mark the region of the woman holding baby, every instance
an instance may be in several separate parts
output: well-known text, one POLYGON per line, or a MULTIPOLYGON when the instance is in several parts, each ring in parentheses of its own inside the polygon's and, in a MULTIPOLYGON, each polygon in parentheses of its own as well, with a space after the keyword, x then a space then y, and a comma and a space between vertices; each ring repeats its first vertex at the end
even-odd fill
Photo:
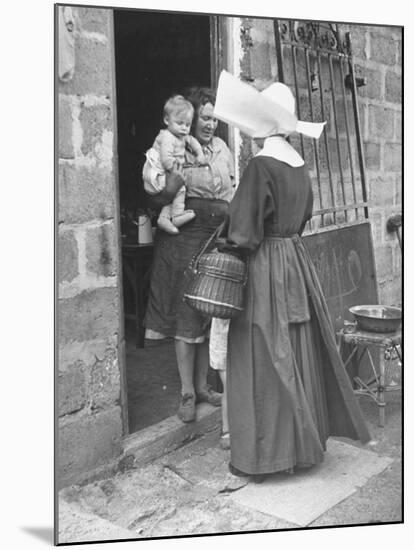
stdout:
POLYGON ((148 306, 145 318, 146 338, 153 339, 168 337, 174 338, 177 361, 181 384, 181 399, 177 415, 184 422, 190 422, 196 419, 196 404, 204 401, 219 407, 222 395, 212 390, 206 382, 209 364, 208 337, 211 319, 190 308, 182 299, 188 281, 185 272, 193 256, 225 218, 234 191, 233 176, 234 165, 231 153, 224 141, 215 135, 217 120, 214 115, 215 94, 208 88, 191 88, 183 95, 193 108, 193 117, 189 127, 191 135, 200 147, 185 147, 183 162, 179 162, 166 176, 166 187, 152 198, 160 206, 166 206, 174 200, 177 189, 181 189, 185 181, 185 197, 183 210, 187 215, 186 223, 177 225, 178 231, 158 230, 155 238, 154 261, 148 306))

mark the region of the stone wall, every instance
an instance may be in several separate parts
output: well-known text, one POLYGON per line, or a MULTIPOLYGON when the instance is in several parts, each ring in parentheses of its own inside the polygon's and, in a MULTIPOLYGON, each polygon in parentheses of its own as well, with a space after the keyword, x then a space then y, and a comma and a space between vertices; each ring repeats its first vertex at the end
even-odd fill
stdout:
POLYGON ((359 101, 362 123, 367 168, 368 194, 371 203, 370 214, 372 224, 380 300, 387 304, 401 304, 401 251, 395 234, 389 234, 386 229, 387 220, 393 214, 402 212, 402 121, 401 117, 402 99, 402 32, 400 28, 386 27, 354 26, 349 28, 355 47, 355 60, 356 72, 367 78, 367 85, 361 88, 359 101))
MULTIPOLYGON (((351 36, 356 76, 366 79, 366 84, 358 89, 358 101, 366 171, 368 201, 370 202, 369 215, 371 222, 380 302, 387 304, 401 304, 401 252, 396 233, 387 233, 386 226, 389 216, 402 212, 402 128, 401 117, 402 95, 402 32, 400 27, 349 26, 341 25, 341 30, 350 31, 351 36)), ((269 19, 246 18, 241 20, 240 43, 243 54, 240 63, 240 77, 262 90, 278 77, 273 21, 269 19)), ((326 107, 325 118, 328 122, 326 130, 334 177, 337 185, 339 178, 339 169, 336 134, 334 126, 331 122, 333 117, 331 100, 327 89, 324 101, 326 107)), ((345 139, 344 117, 338 109, 342 164, 346 164, 348 155, 345 139)), ((241 172, 251 156, 251 141, 245 137, 242 141, 239 163, 241 172)), ((286 48, 284 52, 285 82, 293 86, 292 59, 286 48)), ((305 158, 315 182, 316 176, 312 144, 308 140, 305 144, 305 158)), ((301 118, 305 120, 309 119, 309 114, 303 106, 305 102, 301 96, 302 111, 301 118)), ((307 95, 306 82, 299 81, 300 95, 307 95)), ((337 97, 341 94, 338 75, 334 75, 337 97)), ((325 81, 329 83, 328 67, 322 65, 325 81)), ((328 192, 328 181, 322 177, 323 193, 328 192)), ((349 174, 345 173, 345 188, 351 184, 349 174)), ((355 167, 357 165, 356 146, 352 152, 355 167)), ((298 66, 305 65, 299 53, 297 60, 298 66)), ((323 151, 321 155, 322 169, 326 160, 323 151)), ((315 202, 318 207, 317 189, 315 185, 315 202)), ((352 114, 350 91, 347 96, 352 114)), ((299 146, 298 140, 293 139, 292 144, 299 146)), ((315 112, 316 119, 321 116, 321 112, 315 112)), ((339 69, 334 66, 334 73, 339 69)))
POLYGON ((120 398, 120 320, 119 243, 116 165, 114 154, 115 120, 115 104, 112 67, 113 43, 111 10, 72 7, 74 16, 75 68, 73 78, 66 83, 58 82, 57 95, 57 145, 58 149, 57 200, 58 233, 57 238, 57 274, 58 292, 57 313, 58 363, 57 381, 58 449, 58 484, 64 485, 108 462, 119 454, 122 429, 120 398))

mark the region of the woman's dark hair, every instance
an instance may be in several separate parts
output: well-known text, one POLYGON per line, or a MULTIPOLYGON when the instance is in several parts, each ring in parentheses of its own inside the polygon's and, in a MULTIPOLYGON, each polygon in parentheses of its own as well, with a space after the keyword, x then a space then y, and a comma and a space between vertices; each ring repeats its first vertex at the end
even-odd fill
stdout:
POLYGON ((192 132, 194 129, 194 127, 197 121, 199 109, 201 107, 208 103, 210 103, 214 106, 216 100, 216 96, 215 92, 211 89, 206 87, 191 87, 184 90, 182 94, 187 100, 191 102, 194 108, 194 114, 192 126, 192 132))

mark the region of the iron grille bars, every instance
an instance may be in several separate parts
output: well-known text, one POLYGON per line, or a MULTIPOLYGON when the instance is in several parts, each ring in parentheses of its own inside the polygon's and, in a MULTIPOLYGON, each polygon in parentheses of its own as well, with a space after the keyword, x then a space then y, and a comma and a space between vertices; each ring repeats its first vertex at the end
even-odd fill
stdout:
MULTIPOLYGON (((321 140, 313 140, 311 157, 314 161, 315 167, 314 171, 319 207, 313 217, 320 215, 320 225, 324 226, 352 221, 349 217, 350 211, 356 223, 359 218, 359 211, 363 208, 364 218, 368 218, 368 209, 362 139, 358 106, 357 87, 352 55, 350 33, 342 33, 337 24, 327 24, 315 22, 273 20, 279 80, 294 87, 296 97, 298 118, 306 120, 328 120, 327 127, 321 140), (359 179, 356 174, 354 153, 355 149, 358 157, 359 179), (353 116, 349 116, 349 100, 347 92, 348 87, 350 91, 353 116)), ((309 151, 300 135, 300 149, 304 157, 309 151)))

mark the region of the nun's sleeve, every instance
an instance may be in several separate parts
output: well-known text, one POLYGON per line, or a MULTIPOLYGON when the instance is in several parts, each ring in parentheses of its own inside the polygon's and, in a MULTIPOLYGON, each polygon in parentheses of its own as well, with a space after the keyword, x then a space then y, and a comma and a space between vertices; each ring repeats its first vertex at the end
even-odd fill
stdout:
POLYGON ((243 174, 240 183, 230 204, 227 226, 227 243, 228 247, 243 253, 249 253, 253 251, 258 247, 262 240, 264 235, 264 222, 267 217, 271 215, 274 210, 274 206, 273 197, 270 190, 270 180, 260 158, 255 158, 250 161, 243 174))
POLYGON ((313 195, 311 183, 309 175, 308 176, 307 175, 309 182, 308 189, 308 196, 305 211, 300 229, 298 232, 300 236, 303 232, 304 231, 306 224, 312 217, 313 209, 313 195))

